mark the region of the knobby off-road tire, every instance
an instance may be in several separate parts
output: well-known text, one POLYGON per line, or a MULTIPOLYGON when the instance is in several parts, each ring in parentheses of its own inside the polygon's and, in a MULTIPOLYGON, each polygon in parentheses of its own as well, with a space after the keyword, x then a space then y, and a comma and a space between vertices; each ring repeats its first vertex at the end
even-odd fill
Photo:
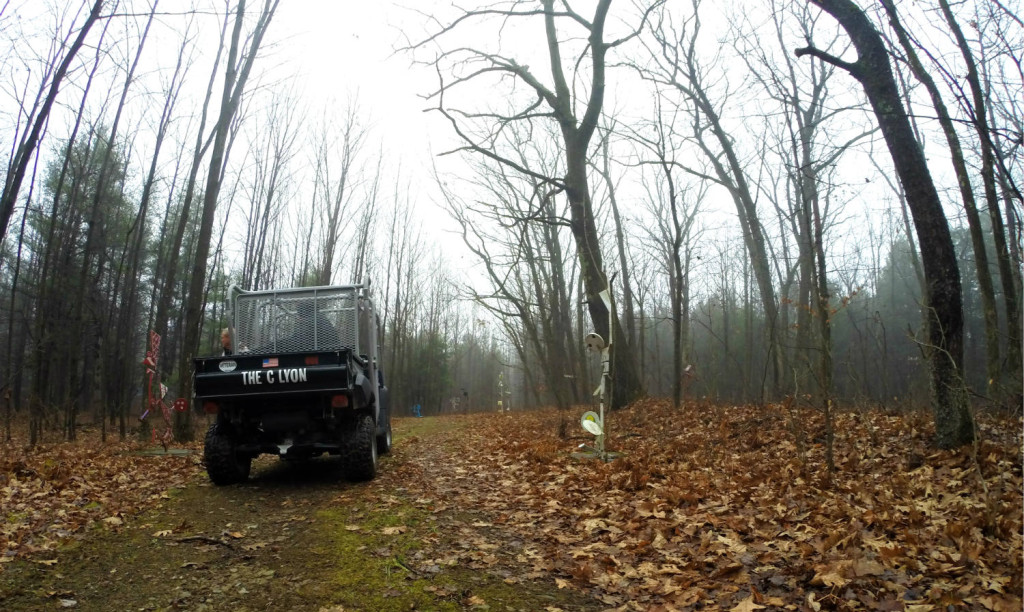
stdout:
POLYGON ((376 428, 373 418, 368 415, 361 415, 358 419, 354 429, 350 434, 342 454, 343 466, 346 478, 353 481, 368 481, 373 479, 376 474, 378 455, 376 428))
POLYGON ((246 481, 250 474, 252 458, 237 452, 233 440, 219 428, 217 424, 212 424, 205 437, 203 462, 211 481, 218 486, 227 485, 246 481))
POLYGON ((377 434, 376 440, 378 453, 382 455, 389 453, 392 445, 392 430, 389 411, 387 408, 382 408, 380 412, 379 419, 382 425, 381 432, 377 434))

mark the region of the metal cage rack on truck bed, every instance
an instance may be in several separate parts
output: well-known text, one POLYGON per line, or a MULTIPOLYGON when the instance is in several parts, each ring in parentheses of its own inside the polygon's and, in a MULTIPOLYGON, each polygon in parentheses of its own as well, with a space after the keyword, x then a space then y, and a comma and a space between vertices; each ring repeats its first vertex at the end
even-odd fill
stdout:
POLYGON ((233 286, 230 291, 233 325, 231 340, 236 354, 253 353, 274 353, 350 349, 356 355, 376 357, 376 324, 372 306, 363 285, 346 285, 305 288, 255 291, 245 291, 233 286))

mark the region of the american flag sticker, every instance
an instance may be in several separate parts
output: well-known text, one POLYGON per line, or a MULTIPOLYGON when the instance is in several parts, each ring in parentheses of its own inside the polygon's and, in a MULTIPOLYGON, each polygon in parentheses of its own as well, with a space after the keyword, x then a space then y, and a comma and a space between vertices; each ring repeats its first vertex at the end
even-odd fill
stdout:
POLYGON ((273 358, 267 358, 263 359, 262 366, 263 368, 278 367, 279 365, 279 361, 277 357, 273 358))

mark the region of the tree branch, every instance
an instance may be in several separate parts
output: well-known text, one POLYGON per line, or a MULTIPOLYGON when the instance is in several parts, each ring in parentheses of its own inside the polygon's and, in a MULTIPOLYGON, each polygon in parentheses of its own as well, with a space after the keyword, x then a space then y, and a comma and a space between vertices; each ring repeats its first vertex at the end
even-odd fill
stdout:
POLYGON ((859 80, 861 77, 861 72, 860 67, 856 62, 852 63, 842 60, 826 52, 811 46, 799 48, 793 51, 798 58, 808 55, 815 57, 826 63, 845 70, 859 80))

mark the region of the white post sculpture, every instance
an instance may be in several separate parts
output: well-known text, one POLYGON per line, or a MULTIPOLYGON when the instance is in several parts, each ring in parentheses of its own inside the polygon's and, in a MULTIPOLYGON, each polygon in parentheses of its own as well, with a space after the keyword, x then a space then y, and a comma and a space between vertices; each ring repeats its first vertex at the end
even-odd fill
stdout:
POLYGON ((595 443, 596 449, 588 449, 592 452, 576 453, 576 457, 597 458, 607 462, 621 454, 605 450, 605 440, 607 433, 605 408, 606 398, 610 398, 612 382, 611 371, 611 354, 614 330, 614 314, 609 281, 609 286, 599 294, 609 313, 609 338, 607 342, 598 334, 592 332, 585 337, 584 342, 587 349, 591 351, 600 351, 602 367, 600 383, 593 395, 599 397, 599 413, 595 414, 591 410, 584 414, 581 420, 581 424, 585 430, 596 436, 595 443))

